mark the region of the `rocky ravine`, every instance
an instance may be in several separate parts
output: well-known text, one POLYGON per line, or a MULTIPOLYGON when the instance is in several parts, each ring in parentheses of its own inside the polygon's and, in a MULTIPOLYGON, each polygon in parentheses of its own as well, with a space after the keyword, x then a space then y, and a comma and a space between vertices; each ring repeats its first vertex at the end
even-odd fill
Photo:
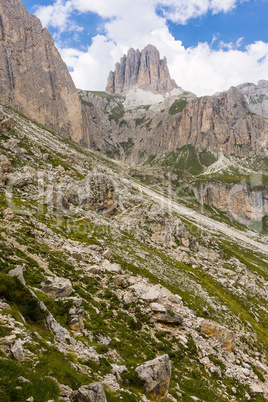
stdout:
MULTIPOLYGON (((220 235, 205 227, 208 220, 204 217, 202 230, 198 230, 197 211, 192 218, 176 203, 171 204, 149 188, 134 181, 125 169, 105 158, 39 127, 9 109, 4 109, 0 146, 1 155, 0 164, 1 177, 0 198, 1 249, 0 314, 0 397, 5 400, 63 400, 67 401, 100 400, 146 401, 150 400, 185 401, 198 398, 204 401, 267 400, 267 263, 264 256, 255 249, 258 242, 264 248, 264 238, 251 242, 254 233, 246 234, 227 226, 220 235), (236 240, 240 234, 248 239, 246 248, 236 240), (108 206, 109 214, 104 213, 108 206)), ((216 232, 223 226, 211 220, 216 232)))

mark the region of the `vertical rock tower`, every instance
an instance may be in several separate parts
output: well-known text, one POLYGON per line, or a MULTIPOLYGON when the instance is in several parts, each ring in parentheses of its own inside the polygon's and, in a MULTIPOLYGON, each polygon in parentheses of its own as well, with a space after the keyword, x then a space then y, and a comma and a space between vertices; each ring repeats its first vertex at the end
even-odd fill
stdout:
POLYGON ((77 91, 66 66, 55 46, 52 36, 42 25, 38 18, 27 13, 20 0, 0 0, 0 101, 9 104, 26 115, 51 128, 65 136, 71 137, 75 141, 80 142, 82 138, 82 116, 81 105, 77 91))
POLYGON ((108 79, 106 90, 107 92, 116 93, 120 93, 128 91, 132 87, 136 86, 142 89, 157 93, 166 93, 177 87, 175 82, 170 76, 166 58, 160 60, 160 54, 156 47, 148 44, 141 52, 132 48, 129 49, 128 53, 121 58, 120 63, 115 64, 115 71, 110 73, 108 79))

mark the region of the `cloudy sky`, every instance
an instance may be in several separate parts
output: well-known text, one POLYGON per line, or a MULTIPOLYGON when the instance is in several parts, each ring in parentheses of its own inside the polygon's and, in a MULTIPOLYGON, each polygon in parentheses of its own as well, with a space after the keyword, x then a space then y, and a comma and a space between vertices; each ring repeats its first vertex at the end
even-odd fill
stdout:
POLYGON ((261 79, 268 79, 268 0, 22 0, 28 12, 35 14, 50 31, 77 87, 90 90, 105 90, 108 73, 114 69, 114 65, 130 47, 141 50, 148 44, 153 44, 159 49, 161 57, 167 57, 171 75, 180 86, 199 95, 211 94, 245 82, 256 82, 261 79))

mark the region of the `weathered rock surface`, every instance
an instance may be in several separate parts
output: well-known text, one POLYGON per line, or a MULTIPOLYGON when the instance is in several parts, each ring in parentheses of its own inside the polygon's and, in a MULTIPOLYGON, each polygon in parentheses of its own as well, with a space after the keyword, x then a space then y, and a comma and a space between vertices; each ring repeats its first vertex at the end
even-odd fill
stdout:
POLYGON ((20 362, 23 362, 25 360, 25 356, 21 339, 17 339, 11 349, 12 355, 13 353, 14 358, 20 362))
POLYGON ((8 274, 10 276, 17 276, 20 281, 23 285, 27 285, 26 284, 23 274, 23 267, 21 266, 17 266, 16 268, 9 271, 8 274))
POLYGON ((268 80, 260 80, 256 85, 252 83, 245 83, 237 86, 237 89, 242 92, 245 96, 249 105, 249 109, 254 113, 258 114, 265 117, 268 117, 268 80))
POLYGON ((84 310, 82 306, 82 299, 76 298, 72 298, 71 300, 73 301, 73 305, 69 311, 70 318, 69 323, 70 328, 75 332, 80 333, 82 332, 84 328, 84 324, 83 320, 84 310))
MULTIPOLYGON (((232 185, 221 183, 210 183, 206 184, 201 184, 199 188, 192 188, 196 197, 201 204, 206 204, 215 207, 221 211, 227 213, 238 222, 245 224, 253 222, 258 222, 262 220, 262 218, 268 215, 268 195, 266 191, 262 189, 260 191, 255 184, 256 189, 250 187, 245 183, 240 183, 232 185)), ((261 180, 258 185, 262 185, 261 180)))
POLYGON ((1 101, 9 104, 40 123, 61 133, 65 136, 71 136, 74 140, 79 142, 82 137, 82 115, 80 101, 75 87, 65 64, 55 46, 51 35, 46 29, 42 27, 41 23, 35 16, 28 14, 20 0, 2 0, 0 4, 0 85, 1 101))
POLYGON ((218 324, 218 323, 203 319, 200 319, 201 330, 206 334, 206 335, 218 340, 227 350, 231 351, 235 349, 236 342, 234 333, 228 329, 218 324))
POLYGON ((167 64, 167 58, 160 59, 159 51, 153 45, 148 45, 140 52, 139 50, 129 49, 128 53, 121 58, 120 63, 115 64, 115 71, 110 73, 108 79, 106 90, 107 92, 116 93, 121 93, 135 86, 156 93, 163 93, 168 92, 177 87, 176 83, 171 80, 167 64))
POLYGON ((114 201, 115 195, 115 190, 114 186, 112 182, 107 176, 99 174, 100 175, 89 175, 85 179, 81 181, 70 185, 67 189, 65 193, 66 198, 71 204, 83 206, 88 209, 92 210, 106 216, 109 216, 113 208, 114 201))
POLYGON ((7 183, 8 175, 8 174, 12 172, 12 166, 8 158, 4 155, 0 155, 0 186, 2 186, 6 184, 7 183))
POLYGON ((67 279, 56 277, 47 277, 45 282, 42 282, 42 291, 46 293, 50 296, 54 298, 68 297, 73 291, 72 285, 69 279, 67 279))
POLYGON ((152 156, 174 151, 187 145, 192 145, 199 150, 209 149, 215 152, 221 151, 243 157, 252 153, 265 154, 268 146, 268 122, 266 118, 252 113, 245 97, 237 88, 231 87, 228 91, 214 96, 206 96, 199 98, 189 97, 188 95, 170 96, 160 103, 145 107, 141 106, 131 110, 124 110, 125 98, 117 100, 112 107, 107 100, 105 108, 99 107, 99 102, 95 102, 94 96, 86 95, 85 100, 91 101, 91 107, 85 106, 85 114, 90 131, 90 146, 107 154, 110 158, 142 162, 152 156), (120 110, 119 116, 115 116, 113 110, 120 110), (172 112, 178 106, 178 111, 172 112))
POLYGON ((172 363, 170 360, 168 355, 163 355, 153 360, 147 362, 140 366, 136 368, 139 378, 144 381, 144 386, 145 390, 149 395, 157 400, 161 401, 165 399, 168 393, 168 389, 171 375, 172 367, 172 363))
POLYGON ((73 392, 70 397, 71 402, 105 402, 107 401, 103 387, 101 383, 96 383, 85 386, 81 386, 78 390, 73 392))

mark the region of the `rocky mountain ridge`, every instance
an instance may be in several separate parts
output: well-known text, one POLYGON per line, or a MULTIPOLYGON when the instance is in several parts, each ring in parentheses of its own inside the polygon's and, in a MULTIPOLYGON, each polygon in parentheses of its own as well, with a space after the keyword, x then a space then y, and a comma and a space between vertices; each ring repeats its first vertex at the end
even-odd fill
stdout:
POLYGON ((109 156, 116 158, 126 158, 139 163, 145 161, 150 157, 173 151, 186 145, 192 145, 199 150, 209 149, 214 152, 224 151, 229 154, 234 154, 242 157, 254 153, 267 156, 268 132, 268 123, 267 119, 252 112, 244 95, 237 88, 233 87, 226 92, 213 96, 208 96, 197 98, 192 94, 187 92, 180 92, 177 96, 173 91, 159 103, 137 106, 133 109, 125 109, 126 101, 126 96, 117 94, 115 97, 107 93, 92 93, 88 91, 79 91, 80 96, 85 105, 85 113, 88 118, 88 124, 90 132, 90 140, 94 147, 109 156), (122 147, 126 143, 130 144, 126 153, 122 147))

